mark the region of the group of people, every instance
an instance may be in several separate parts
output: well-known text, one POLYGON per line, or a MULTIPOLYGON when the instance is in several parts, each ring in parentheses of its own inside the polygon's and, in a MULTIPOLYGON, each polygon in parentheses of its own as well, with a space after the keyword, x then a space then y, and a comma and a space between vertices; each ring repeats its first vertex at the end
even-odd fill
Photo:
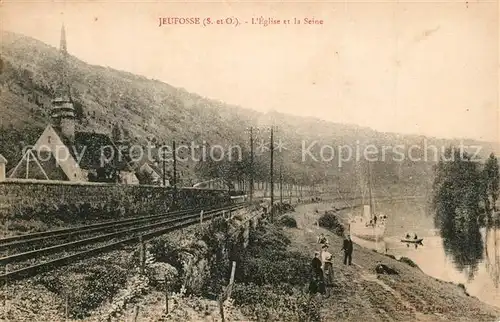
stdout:
MULTIPOLYGON (((409 233, 407 233, 405 237, 406 239, 410 239, 411 237, 409 233)), ((414 235, 414 239, 417 240, 418 238, 417 234, 415 233, 414 235)))
POLYGON ((377 223, 378 218, 383 222, 387 219, 387 216, 385 215, 381 215, 378 217, 375 215, 372 217, 374 218, 369 221, 369 224, 367 222, 367 225, 373 225, 374 227, 377 223))
MULTIPOLYGON (((319 293, 324 294, 327 286, 329 287, 333 285, 333 269, 332 254, 328 251, 329 245, 327 237, 322 233, 318 238, 318 242, 321 246, 321 251, 316 251, 311 264, 312 272, 312 276, 309 288, 311 294, 319 293)), ((341 250, 344 252, 344 265, 351 265, 352 261, 353 244, 350 235, 346 235, 343 242, 343 246, 341 250)))

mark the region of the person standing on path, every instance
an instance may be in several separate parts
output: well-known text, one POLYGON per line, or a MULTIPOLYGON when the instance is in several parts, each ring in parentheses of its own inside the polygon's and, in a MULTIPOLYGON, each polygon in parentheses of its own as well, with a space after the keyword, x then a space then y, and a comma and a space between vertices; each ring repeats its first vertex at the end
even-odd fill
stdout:
POLYGON ((323 244, 322 247, 320 254, 320 257, 322 265, 321 267, 325 272, 325 262, 326 262, 328 258, 330 258, 332 254, 329 252, 328 251, 328 246, 327 244, 323 244))
POLYGON ((316 251, 314 255, 314 257, 311 263, 311 269, 312 267, 311 275, 311 279, 309 287, 309 293, 312 294, 320 293, 323 294, 325 293, 324 276, 322 268, 322 263, 320 257, 320 253, 316 251))
POLYGON ((351 265, 352 260, 353 244, 349 234, 347 235, 343 242, 343 246, 342 249, 344 252, 344 265, 351 265))

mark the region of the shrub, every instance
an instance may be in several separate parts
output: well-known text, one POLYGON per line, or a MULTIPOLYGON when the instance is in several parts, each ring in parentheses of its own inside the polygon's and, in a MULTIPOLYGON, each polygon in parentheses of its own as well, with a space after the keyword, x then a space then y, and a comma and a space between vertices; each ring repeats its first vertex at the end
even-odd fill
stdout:
POLYGON ((407 257, 401 257, 399 260, 399 261, 408 265, 415 268, 419 268, 418 265, 409 258, 407 257))
POLYGON ((396 257, 394 255, 390 254, 385 254, 385 256, 393 259, 396 260, 396 257))
POLYGON ((148 249, 155 261, 167 263, 171 265, 176 268, 181 276, 183 271, 183 266, 180 255, 179 246, 173 241, 165 237, 166 238, 153 239, 150 244, 149 249, 148 249))
POLYGON ((73 318, 82 319, 90 315, 93 310, 101 305, 105 301, 110 299, 126 284, 127 278, 127 268, 119 265, 113 265, 110 263, 102 263, 104 264, 93 266, 87 266, 83 270, 83 265, 79 267, 84 275, 80 275, 77 279, 73 278, 69 279, 63 275, 47 274, 39 276, 35 280, 39 283, 45 286, 48 290, 61 296, 68 296, 70 314, 73 318))
POLYGON ((297 228, 297 224, 296 219, 289 215, 283 215, 279 220, 279 224, 290 228, 297 228))
POLYGON ((98 270, 87 276, 85 280, 87 283, 86 287, 80 289, 73 293, 71 297, 71 314, 73 317, 81 319, 90 313, 94 309, 101 305, 104 301, 112 298, 115 293, 125 285, 127 278, 126 270, 122 269, 119 267, 112 267, 106 266, 98 270))
POLYGON ((344 234, 344 226, 339 221, 336 215, 331 212, 325 212, 319 219, 319 226, 327 229, 333 232, 337 235, 339 236, 343 236, 344 234))
POLYGON ((237 282, 241 282, 245 283, 252 282, 258 285, 275 285, 285 283, 292 285, 303 285, 307 283, 309 279, 309 259, 299 253, 292 253, 268 250, 253 257, 244 258, 241 262, 241 267, 236 278, 237 282))

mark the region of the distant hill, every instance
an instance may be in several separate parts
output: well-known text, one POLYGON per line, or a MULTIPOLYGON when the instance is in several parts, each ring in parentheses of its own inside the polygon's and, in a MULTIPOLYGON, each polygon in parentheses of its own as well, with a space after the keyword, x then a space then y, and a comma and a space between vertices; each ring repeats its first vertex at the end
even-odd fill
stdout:
MULTIPOLYGON (((421 146, 425 140, 428 145, 442 146, 457 145, 459 141, 445 140, 420 136, 378 132, 369 128, 329 122, 314 118, 303 118, 275 112, 262 113, 202 97, 159 81, 105 67, 90 65, 70 55, 69 62, 69 78, 72 85, 72 93, 80 122, 80 130, 110 133, 114 124, 122 123, 133 142, 144 143, 149 140, 171 143, 174 139, 178 141, 225 145, 236 144, 249 148, 249 127, 255 127, 256 148, 260 138, 270 141, 268 127, 272 124, 277 126, 275 138, 283 140, 286 150, 277 156, 276 174, 282 161, 284 180, 304 183, 317 182, 335 182, 347 185, 353 185, 354 161, 346 162, 342 168, 338 168, 338 158, 328 162, 302 161, 302 145, 308 146, 316 139, 318 143, 312 151, 319 156, 321 146, 325 144, 336 146, 346 144, 354 148, 373 144, 379 147, 416 144, 421 146)), ((4 31, 1 35, 1 47, 0 102, 1 126, 0 151, 10 162, 9 167, 13 166, 21 156, 22 144, 33 143, 43 127, 49 122, 48 113, 53 95, 52 88, 58 78, 56 65, 58 56, 58 49, 32 38, 4 31)), ((427 182, 432 172, 432 162, 406 161, 402 163, 393 161, 394 153, 388 152, 384 162, 379 162, 373 166, 374 182, 386 185, 400 183, 405 186, 414 182, 427 182)), ((196 181, 204 175, 195 161, 182 164, 183 177, 196 181)), ((498 147, 491 143, 468 140, 464 144, 482 146, 482 156, 488 155, 492 151, 498 151, 498 147)), ((260 164, 259 175, 264 178, 267 174, 268 154, 255 157, 260 164)), ((328 159, 332 151, 325 148, 324 154, 328 159)))

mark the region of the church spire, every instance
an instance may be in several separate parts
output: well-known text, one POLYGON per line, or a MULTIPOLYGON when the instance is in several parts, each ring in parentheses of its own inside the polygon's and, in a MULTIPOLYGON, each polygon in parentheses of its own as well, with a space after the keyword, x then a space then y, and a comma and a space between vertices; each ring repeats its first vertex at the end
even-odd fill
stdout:
POLYGON ((63 22, 61 29, 60 47, 60 51, 64 56, 67 55, 67 49, 66 36, 64 23, 63 22))
POLYGON ((65 26, 63 22, 61 29, 60 41, 59 54, 58 60, 59 60, 58 64, 60 69, 60 76, 59 85, 57 90, 58 92, 58 96, 63 96, 70 99, 70 90, 68 80, 68 57, 66 37, 65 26))

